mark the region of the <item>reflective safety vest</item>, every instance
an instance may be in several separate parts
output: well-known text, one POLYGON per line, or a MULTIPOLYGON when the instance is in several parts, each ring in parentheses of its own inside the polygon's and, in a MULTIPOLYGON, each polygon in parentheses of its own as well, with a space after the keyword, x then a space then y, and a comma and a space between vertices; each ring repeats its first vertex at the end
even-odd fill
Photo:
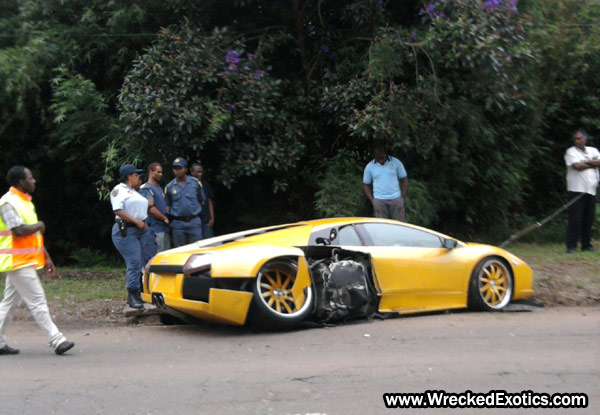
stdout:
MULTIPOLYGON (((15 270, 29 266, 34 266, 38 269, 43 268, 45 264, 45 258, 43 248, 43 236, 39 231, 31 235, 20 237, 14 236, 11 230, 6 227, 0 214, 0 272, 15 270)), ((30 196, 13 187, 0 199, 0 206, 9 203, 21 217, 27 226, 38 222, 36 211, 30 196)))

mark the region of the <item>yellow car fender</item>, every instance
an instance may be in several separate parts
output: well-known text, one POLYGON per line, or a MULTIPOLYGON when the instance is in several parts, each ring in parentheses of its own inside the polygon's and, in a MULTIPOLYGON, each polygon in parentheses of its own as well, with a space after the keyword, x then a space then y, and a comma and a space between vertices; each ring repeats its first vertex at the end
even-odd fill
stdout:
POLYGON ((275 258, 282 257, 304 257, 303 251, 298 248, 273 245, 263 245, 259 246, 240 246, 239 249, 229 249, 225 252, 216 252, 212 253, 211 266, 211 277, 218 278, 255 277, 264 264, 275 258))
POLYGON ((469 273, 469 277, 473 273, 475 266, 482 260, 487 257, 496 256, 504 259, 508 262, 509 266, 512 271, 514 280, 513 295, 513 299, 517 299, 524 298, 533 294, 532 286, 533 280, 533 271, 524 261, 513 254, 501 248, 489 245, 473 243, 467 243, 471 256, 475 251, 478 255, 478 260, 473 262, 473 266, 469 273))

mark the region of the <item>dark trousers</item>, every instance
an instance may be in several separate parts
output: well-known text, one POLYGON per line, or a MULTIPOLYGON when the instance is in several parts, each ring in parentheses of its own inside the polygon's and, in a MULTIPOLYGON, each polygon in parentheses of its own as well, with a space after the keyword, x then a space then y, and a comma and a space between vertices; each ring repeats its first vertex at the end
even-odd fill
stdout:
MULTIPOLYGON (((566 243, 567 249, 576 249, 578 240, 580 240, 582 250, 588 249, 592 247, 591 242, 592 226, 595 214, 596 197, 586 193, 578 200, 568 208, 568 217, 567 236, 566 243)), ((581 195, 581 193, 575 192, 568 192, 569 201, 581 195)))

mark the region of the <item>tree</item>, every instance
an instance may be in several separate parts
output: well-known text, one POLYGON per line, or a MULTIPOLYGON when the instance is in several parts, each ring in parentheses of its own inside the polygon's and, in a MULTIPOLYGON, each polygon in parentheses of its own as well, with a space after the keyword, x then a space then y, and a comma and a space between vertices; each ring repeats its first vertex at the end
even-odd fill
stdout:
MULTIPOLYGON (((190 159, 197 158, 206 150, 218 155, 220 166, 217 180, 229 188, 240 176, 251 176, 271 170, 287 172, 294 168, 304 148, 292 114, 288 111, 281 89, 282 80, 273 77, 260 48, 247 53, 245 44, 231 36, 226 29, 215 29, 209 35, 185 22, 182 26, 163 30, 156 42, 135 63, 125 80, 119 98, 124 135, 114 142, 122 157, 128 160, 132 158, 170 160, 180 154, 190 159)), ((285 187, 285 180, 274 183, 274 191, 285 187)))

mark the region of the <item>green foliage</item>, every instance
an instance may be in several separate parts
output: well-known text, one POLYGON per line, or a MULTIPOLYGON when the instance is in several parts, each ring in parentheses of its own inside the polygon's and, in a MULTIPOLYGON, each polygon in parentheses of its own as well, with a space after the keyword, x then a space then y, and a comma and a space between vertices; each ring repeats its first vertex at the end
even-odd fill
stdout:
POLYGON ((445 207, 441 205, 438 206, 432 196, 432 193, 427 183, 414 179, 409 181, 409 190, 406 196, 405 203, 407 222, 426 227, 433 225, 437 217, 437 212, 445 207))
POLYGON ((325 217, 348 217, 369 215, 367 200, 362 188, 362 170, 361 163, 357 156, 348 151, 340 151, 334 158, 322 160, 322 171, 317 180, 319 188, 315 195, 315 207, 318 215, 325 217))
POLYGON ((83 157, 87 159, 97 159, 106 147, 112 119, 107 113, 107 105, 104 98, 97 90, 93 82, 79 74, 73 76, 63 65, 55 70, 57 75, 51 81, 54 92, 52 103, 49 108, 53 115, 53 123, 57 126, 49 136, 54 140, 53 152, 59 153, 68 151, 65 161, 70 163, 83 157))
MULTIPOLYGON (((158 161, 167 166, 176 155, 203 161, 215 193, 218 232, 327 215, 371 214, 361 189, 362 168, 375 140, 387 143, 390 153, 402 160, 409 174, 408 220, 460 235, 507 235, 561 206, 565 196, 563 155, 575 127, 590 132, 590 145, 599 146, 600 126, 600 6, 596 0, 534 0, 393 2, 389 1, 335 2, 271 2, 267 8, 257 0, 187 2, 94 0, 0 0, 0 144, 3 150, 2 171, 17 163, 31 166, 38 181, 35 199, 41 219, 47 223, 47 244, 58 263, 80 247, 115 252, 109 237, 113 216, 107 201, 98 201, 98 191, 106 197, 121 163, 158 161)), ((548 238, 560 238, 562 223, 556 228, 548 238)))
POLYGON ((415 41, 414 31, 396 27, 382 28, 370 47, 368 68, 364 73, 346 81, 331 71, 327 80, 332 85, 324 89, 323 100, 333 113, 331 121, 343 129, 352 145, 363 147, 374 141, 383 141, 407 166, 410 177, 418 178, 427 191, 429 201, 421 204, 439 207, 420 219, 427 223, 443 221, 446 227, 466 223, 472 228, 482 230, 501 222, 505 227, 526 193, 528 182, 523 172, 533 157, 538 139, 535 133, 535 97, 529 83, 524 80, 534 65, 533 52, 525 40, 525 27, 516 14, 506 11, 488 10, 480 1, 435 1, 435 13, 424 18, 429 27, 419 33, 419 41, 415 41))
POLYGON ((566 194, 564 163, 563 156, 566 149, 572 145, 572 133, 577 129, 583 128, 591 135, 588 144, 600 148, 600 80, 597 75, 600 71, 600 3, 589 0, 533 0, 527 2, 527 11, 533 24, 528 36, 534 48, 537 61, 535 75, 530 79, 539 95, 539 107, 540 117, 543 122, 539 134, 545 139, 540 145, 538 159, 545 162, 532 163, 527 172, 532 181, 539 185, 531 187, 530 195, 526 202, 532 212, 548 211, 561 205, 566 194))
POLYGON ((69 256, 69 260, 78 267, 86 268, 99 267, 109 267, 117 265, 121 265, 121 261, 114 261, 116 260, 99 251, 87 247, 74 250, 69 256))
POLYGON ((229 187, 241 176, 251 176, 270 171, 289 172, 295 165, 303 150, 299 129, 294 124, 294 115, 287 112, 281 89, 282 81, 271 76, 266 62, 260 51, 246 52, 246 46, 223 29, 216 29, 208 34, 186 23, 181 26, 163 30, 155 44, 137 60, 125 80, 119 97, 124 137, 116 143, 123 157, 132 158, 141 154, 144 159, 167 156, 169 159, 181 154, 195 158, 209 147, 218 153, 221 162, 217 180, 229 187))

